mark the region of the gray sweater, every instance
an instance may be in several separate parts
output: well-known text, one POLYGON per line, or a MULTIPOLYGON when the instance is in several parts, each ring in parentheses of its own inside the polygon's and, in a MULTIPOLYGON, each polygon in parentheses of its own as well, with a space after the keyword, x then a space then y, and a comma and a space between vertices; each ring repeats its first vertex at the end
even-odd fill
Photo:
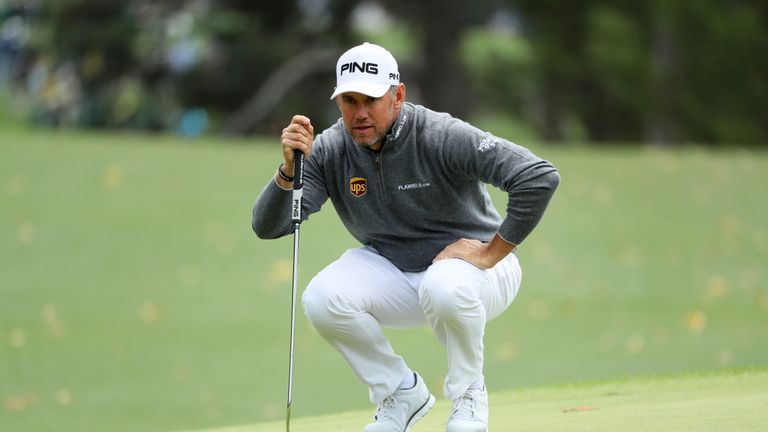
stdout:
MULTIPOLYGON (((353 143, 341 119, 315 138, 312 151, 305 163, 302 220, 318 211, 329 197, 344 226, 361 243, 372 247, 401 270, 412 272, 425 270, 444 247, 461 238, 489 241, 497 233, 509 243, 520 244, 538 223, 559 183, 559 173, 550 163, 536 156, 527 149, 482 131, 447 114, 434 112, 422 106, 405 103, 379 153, 353 143), (486 182, 509 193, 506 216, 503 220, 493 205, 485 186, 486 182)), ((290 210, 292 193, 279 187, 275 181, 270 181, 257 198, 252 215, 252 228, 260 238, 277 238, 293 232, 290 210)))

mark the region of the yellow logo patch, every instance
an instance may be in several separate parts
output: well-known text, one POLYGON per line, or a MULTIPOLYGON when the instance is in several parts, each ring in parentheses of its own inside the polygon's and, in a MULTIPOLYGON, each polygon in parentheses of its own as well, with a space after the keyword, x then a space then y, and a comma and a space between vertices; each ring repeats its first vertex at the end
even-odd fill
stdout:
POLYGON ((352 177, 349 182, 349 187, 350 191, 354 196, 359 197, 363 196, 367 191, 367 179, 360 177, 352 177))

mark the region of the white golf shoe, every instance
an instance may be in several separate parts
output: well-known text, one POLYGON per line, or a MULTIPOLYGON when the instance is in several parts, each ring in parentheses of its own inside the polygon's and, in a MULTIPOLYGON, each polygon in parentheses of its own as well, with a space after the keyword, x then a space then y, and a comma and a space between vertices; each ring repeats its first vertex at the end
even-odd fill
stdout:
POLYGON ((484 386, 482 389, 470 389, 460 397, 453 401, 453 405, 452 412, 447 424, 446 432, 487 432, 488 428, 488 398, 486 390, 484 386))
POLYGON ((414 372, 416 383, 412 389, 399 389, 378 404, 376 413, 374 417, 374 422, 364 427, 364 432, 410 432, 412 426, 432 408, 436 400, 431 394, 420 376, 414 372))

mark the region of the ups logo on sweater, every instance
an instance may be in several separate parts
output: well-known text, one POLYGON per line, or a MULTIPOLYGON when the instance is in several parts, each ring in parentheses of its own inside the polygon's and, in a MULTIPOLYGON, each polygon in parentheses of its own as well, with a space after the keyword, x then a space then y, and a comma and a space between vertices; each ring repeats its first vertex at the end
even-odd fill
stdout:
POLYGON ((354 196, 359 197, 363 196, 367 191, 367 179, 360 177, 352 177, 349 182, 349 187, 350 191, 354 196))

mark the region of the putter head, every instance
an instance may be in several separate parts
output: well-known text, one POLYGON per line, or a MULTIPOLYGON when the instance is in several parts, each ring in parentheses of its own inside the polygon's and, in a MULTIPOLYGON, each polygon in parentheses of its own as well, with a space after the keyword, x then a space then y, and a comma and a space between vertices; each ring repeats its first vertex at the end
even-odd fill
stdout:
POLYGON ((290 432, 290 417, 291 407, 289 403, 287 407, 286 422, 286 432, 290 432))

